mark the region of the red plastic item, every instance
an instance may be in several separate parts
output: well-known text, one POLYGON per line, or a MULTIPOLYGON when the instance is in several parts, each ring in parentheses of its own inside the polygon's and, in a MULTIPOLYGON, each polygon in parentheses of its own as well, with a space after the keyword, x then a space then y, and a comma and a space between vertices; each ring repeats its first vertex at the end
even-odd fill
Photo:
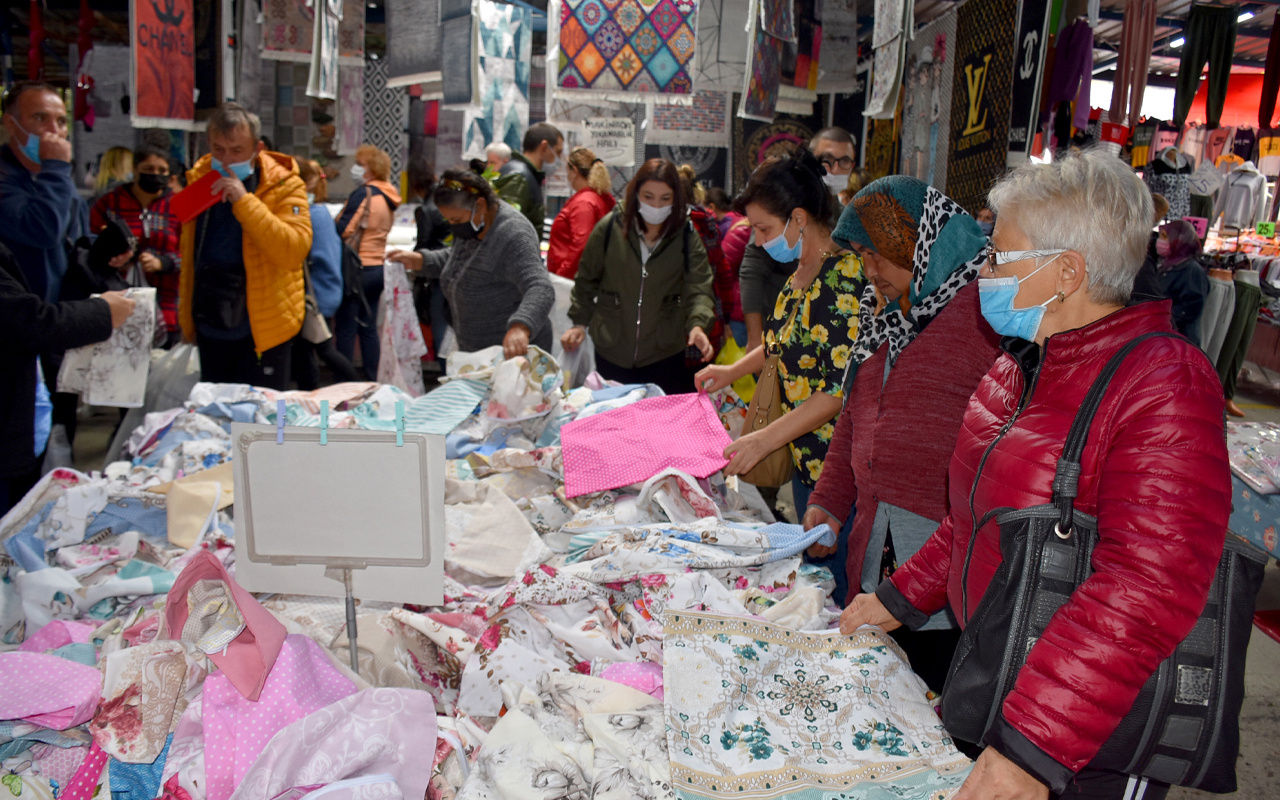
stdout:
POLYGON ((222 200, 222 195, 211 193, 213 184, 223 176, 218 171, 211 171, 172 197, 170 201, 170 210, 182 224, 189 222, 203 212, 222 200))
POLYGON ((1276 641, 1280 641, 1280 610, 1266 610, 1262 611, 1257 611, 1254 616, 1254 625, 1276 641))

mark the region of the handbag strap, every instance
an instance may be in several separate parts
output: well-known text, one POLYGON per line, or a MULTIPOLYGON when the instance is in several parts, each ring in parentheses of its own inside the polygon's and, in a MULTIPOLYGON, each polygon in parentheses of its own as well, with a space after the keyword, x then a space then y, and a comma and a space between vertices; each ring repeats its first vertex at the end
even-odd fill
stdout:
POLYGON ((1075 417, 1067 435, 1062 454, 1058 461, 1052 486, 1054 504, 1058 506, 1060 515, 1056 532, 1059 537, 1066 538, 1071 533, 1074 508, 1074 500, 1077 496, 1081 467, 1080 461, 1094 417, 1114 376, 1124 361, 1141 343, 1153 338, 1184 338, 1177 334, 1169 332, 1151 332, 1138 337, 1129 342, 1111 357, 1088 391, 1075 417))
MULTIPOLYGON (((798 298, 786 322, 779 328, 778 337, 780 339, 783 331, 790 327, 792 327, 800 305, 805 300, 804 296, 807 292, 807 288, 798 298)), ((782 344, 781 341, 774 340, 773 346, 777 348, 777 352, 770 352, 770 348, 766 345, 766 356, 780 356, 782 344)))

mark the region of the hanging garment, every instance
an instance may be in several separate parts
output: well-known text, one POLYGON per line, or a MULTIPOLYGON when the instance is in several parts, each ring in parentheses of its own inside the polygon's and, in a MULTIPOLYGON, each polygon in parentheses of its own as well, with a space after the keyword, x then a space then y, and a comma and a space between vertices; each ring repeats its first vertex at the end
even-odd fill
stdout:
POLYGON ((1256 160, 1256 152, 1257 136, 1254 129, 1246 127, 1238 127, 1235 132, 1231 147, 1232 153, 1243 160, 1256 160))
POLYGON ((1232 279, 1216 276, 1211 271, 1209 278, 1209 290, 1200 322, 1201 334, 1201 347, 1211 362, 1216 364, 1234 312, 1235 298, 1235 287, 1232 279))
POLYGON ((1136 169, 1140 169, 1146 166, 1151 160, 1152 148, 1156 133, 1156 124, 1153 120, 1134 128, 1131 152, 1131 166, 1136 169))
POLYGON ((1110 122, 1126 125, 1130 125, 1139 119, 1151 58, 1156 16, 1156 0, 1130 0, 1125 10, 1118 61, 1116 67, 1109 117, 1110 122))
POLYGON ((381 354, 377 369, 378 382, 396 386, 417 398, 426 394, 420 359, 428 354, 413 301, 412 291, 402 264, 389 263, 384 266, 384 289, 381 296, 383 325, 380 332, 381 354))
POLYGON ((1258 155, 1257 165, 1260 172, 1265 175, 1273 178, 1280 175, 1280 128, 1265 128, 1259 130, 1257 147, 1258 155))
POLYGON ((1227 330, 1217 362, 1217 370, 1223 385, 1226 399, 1231 400, 1235 397, 1237 380, 1255 331, 1262 299, 1258 273, 1247 270, 1238 270, 1235 274, 1235 305, 1231 323, 1227 330))
POLYGON ((1166 218, 1172 221, 1190 215, 1190 181, 1193 170, 1190 159, 1175 148, 1169 147, 1160 153, 1144 174, 1144 179, 1152 193, 1162 194, 1170 204, 1169 212, 1166 218))
MULTIPOLYGON (((1181 138, 1179 149, 1190 158, 1194 166, 1199 166, 1202 159, 1205 140, 1208 130, 1203 126, 1197 124, 1187 127, 1181 138)), ((1171 144, 1177 144, 1176 133, 1175 138, 1171 144)), ((1158 148, 1156 153, 1160 152, 1164 148, 1158 148)))
POLYGON ((1227 153, 1217 157, 1216 161, 1213 164, 1215 171, 1224 177, 1228 175, 1235 169, 1246 163, 1246 160, 1232 153, 1227 153))
POLYGON ((1219 193, 1214 216, 1222 215, 1224 226, 1235 228, 1253 228, 1256 223, 1263 218, 1267 200, 1266 177, 1259 172, 1250 161, 1228 174, 1219 193))
POLYGON ((1166 148, 1178 145, 1181 131, 1178 127, 1166 122, 1159 122, 1157 128, 1151 151, 1152 158, 1166 148))
POLYGON ((58 391, 80 394, 85 404, 134 408, 143 406, 150 360, 150 350, 156 322, 156 288, 128 288, 126 295, 136 301, 135 309, 122 326, 114 331, 107 341, 68 351, 58 374, 58 391))
POLYGON ((1228 127, 1212 129, 1206 134, 1203 155, 1203 161, 1216 164, 1218 157, 1225 152, 1229 152, 1234 134, 1234 128, 1228 127))
POLYGON ((1213 127, 1220 122, 1227 92, 1238 24, 1237 19, 1239 11, 1235 6, 1209 6, 1192 4, 1184 32, 1185 42, 1177 75, 1174 121, 1181 126, 1185 122, 1198 89, 1202 70, 1208 61, 1209 67, 1206 113, 1208 126, 1213 127))
POLYGON ((1280 90, 1280 29, 1273 24, 1268 48, 1259 107, 1259 124, 1261 128, 1266 129, 1272 126, 1278 90, 1280 90))
POLYGON ((1074 101, 1076 105, 1072 124, 1081 131, 1088 127, 1090 106, 1089 101, 1093 46, 1093 31, 1084 20, 1077 20, 1060 32, 1057 38, 1055 60, 1045 107, 1056 109, 1060 103, 1074 101))
POLYGON ((314 16, 312 48, 308 81, 306 92, 307 96, 323 99, 336 100, 338 95, 339 31, 343 15, 343 0, 320 0, 314 4, 313 12, 314 16))

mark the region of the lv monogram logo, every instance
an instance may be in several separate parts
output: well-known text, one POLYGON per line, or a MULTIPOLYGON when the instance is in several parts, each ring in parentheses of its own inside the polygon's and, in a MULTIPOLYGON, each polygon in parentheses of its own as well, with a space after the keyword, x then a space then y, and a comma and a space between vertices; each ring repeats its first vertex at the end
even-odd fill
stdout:
POLYGON ((962 135, 968 135, 984 130, 987 119, 987 113, 982 104, 992 55, 988 54, 983 59, 982 66, 976 67, 971 64, 965 66, 965 74, 969 98, 967 123, 962 135))

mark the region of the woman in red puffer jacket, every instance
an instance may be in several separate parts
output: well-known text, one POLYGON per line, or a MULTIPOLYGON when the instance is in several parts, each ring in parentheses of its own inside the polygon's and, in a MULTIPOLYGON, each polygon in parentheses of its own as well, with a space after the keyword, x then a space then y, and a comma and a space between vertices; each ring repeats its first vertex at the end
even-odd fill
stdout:
POLYGON ((547 264, 550 272, 572 280, 576 277, 580 260, 588 238, 597 223, 613 209, 616 203, 611 193, 611 182, 607 169, 591 150, 580 147, 571 152, 567 160, 568 180, 575 193, 553 221, 549 237, 547 264))
MULTIPOLYGON (((1086 767, 1132 705, 1142 685, 1190 632, 1203 608, 1222 549, 1230 508, 1230 479, 1223 429, 1224 402, 1213 368, 1196 347, 1183 339, 1154 338, 1139 345, 1117 372, 1097 412, 1084 450, 1076 509, 1098 518, 1099 541, 1093 556, 1094 574, 1077 589, 1036 642, 985 738, 986 748, 956 799, 1065 797, 1164 798, 1168 786, 1086 767)), ((978 279, 982 314, 1003 338, 1004 352, 979 385, 964 416, 949 472, 949 514, 921 550, 871 594, 858 595, 842 615, 841 629, 849 633, 862 624, 915 627, 949 602, 962 626, 972 615, 1001 560, 998 524, 993 520, 974 532, 975 521, 997 507, 1029 507, 1050 501, 1054 472, 1069 427, 1089 387, 1112 355, 1142 333, 1172 331, 1167 300, 1126 307, 1134 278, 1143 260, 1153 211, 1149 193, 1126 166, 1109 154, 1087 152, 1069 155, 1052 164, 1019 167, 991 191, 991 205, 1000 208, 991 260, 978 279)))

